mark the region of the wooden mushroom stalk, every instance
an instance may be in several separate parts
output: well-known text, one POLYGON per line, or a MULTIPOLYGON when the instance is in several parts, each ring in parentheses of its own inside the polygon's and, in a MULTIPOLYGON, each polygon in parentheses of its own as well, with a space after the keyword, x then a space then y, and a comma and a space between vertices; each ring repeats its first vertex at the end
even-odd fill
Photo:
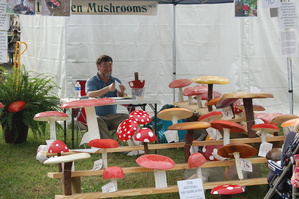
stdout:
POLYGON ((265 142, 266 142, 267 133, 272 132, 272 133, 274 132, 278 132, 279 130, 279 129, 276 125, 270 124, 266 124, 262 123, 260 124, 256 124, 252 126, 252 130, 257 131, 259 131, 261 134, 261 139, 262 143, 265 142))
POLYGON ((123 179, 124 177, 124 173, 122 168, 117 166, 113 166, 115 167, 108 167, 104 169, 102 177, 104 178, 102 179, 110 179, 110 180, 113 185, 115 189, 116 192, 118 189, 118 185, 117 180, 119 179, 123 179))
POLYGON ((183 88, 190 85, 192 82, 188 79, 179 79, 175 80, 169 83, 169 88, 173 88, 173 89, 177 88, 179 91, 178 96, 179 94, 179 102, 183 102, 183 88))
POLYGON ((240 163, 240 158, 247 158, 253 156, 257 154, 257 150, 253 147, 247 144, 227 144, 218 149, 218 155, 219 155, 225 158, 234 158, 235 160, 236 168, 239 179, 244 179, 243 174, 241 170, 240 163))
POLYGON ((157 138, 154 132, 149 128, 143 128, 141 129, 137 132, 135 136, 135 140, 138 141, 142 142, 144 146, 144 150, 145 154, 148 154, 149 153, 148 144, 150 142, 154 142, 158 139, 157 138))
POLYGON ((228 199, 232 198, 232 195, 243 193, 245 191, 243 187, 239 185, 231 184, 227 184, 223 185, 220 185, 213 188, 210 193, 213 194, 217 194, 221 195, 221 199, 228 199))
POLYGON ((59 164, 64 163, 64 166, 62 180, 64 187, 64 195, 72 195, 72 189, 71 174, 71 170, 73 162, 74 161, 80 160, 87 159, 91 157, 90 154, 86 153, 76 153, 78 154, 73 154, 64 156, 54 157, 50 158, 45 161, 44 160, 44 164, 59 164))
POLYGON ((190 155, 190 147, 192 146, 193 140, 193 134, 194 134, 193 130, 198 129, 205 129, 210 127, 211 125, 210 123, 206 122, 183 122, 185 123, 180 123, 174 124, 168 127, 169 130, 187 130, 186 141, 184 147, 185 161, 188 162, 188 159, 190 155))
POLYGON ((90 141, 89 141, 88 145, 92 147, 99 148, 101 148, 103 164, 103 167, 106 168, 108 167, 107 153, 107 149, 110 148, 117 148, 118 146, 118 142, 116 140, 110 139, 94 139, 90 141))
POLYGON ((223 100, 224 101, 232 99, 233 100, 243 99, 244 108, 246 116, 246 123, 247 127, 248 137, 256 137, 256 135, 254 131, 253 132, 252 127, 254 124, 254 116, 252 100, 256 98, 260 99, 265 98, 273 98, 273 95, 269 93, 227 93, 222 96, 221 99, 218 103, 221 104, 223 100))
POLYGON ((244 133, 245 131, 244 127, 237 123, 232 121, 224 120, 215 120, 210 123, 212 128, 214 128, 220 131, 223 131, 223 144, 225 145, 230 143, 230 132, 240 133, 244 133))
MULTIPOLYGON (((212 98, 213 100, 213 84, 226 84, 230 83, 230 80, 226 78, 215 76, 202 76, 200 77, 192 78, 191 81, 192 82, 200 84, 208 84, 208 100, 209 102, 212 98)), ((212 111, 212 106, 208 106, 208 110, 211 111, 212 111)))
POLYGON ((203 154, 196 152, 198 153, 194 153, 189 156, 188 160, 188 164, 189 168, 196 168, 196 174, 197 178, 202 178, 202 172, 200 166, 201 166, 205 163, 206 163, 207 160, 206 159, 203 155, 203 154))
POLYGON ((136 163, 142 167, 155 170, 154 171, 155 183, 155 187, 158 188, 165 188, 168 186, 167 183, 166 171, 167 169, 171 169, 175 166, 175 162, 170 158, 162 155, 154 154, 146 154, 148 155, 143 155, 136 159, 136 163))
POLYGON ((99 132, 97 119, 95 109, 94 107, 97 106, 101 106, 106 105, 113 104, 116 102, 115 99, 107 98, 99 98, 101 99, 96 99, 80 100, 63 103, 60 107, 64 109, 69 108, 85 108, 87 123, 88 128, 88 132, 90 140, 97 139, 101 138, 100 137, 100 133, 99 132))
POLYGON ((55 122, 58 121, 63 121, 68 119, 69 118, 67 114, 62 112, 54 111, 45 111, 47 112, 42 112, 35 115, 33 119, 37 121, 48 121, 50 124, 50 140, 56 140, 56 131, 55 122))
MULTIPOLYGON (((173 125, 178 123, 178 120, 185 119, 191 117, 193 114, 193 112, 187 109, 183 108, 171 108, 169 109, 165 109, 159 112, 157 115, 158 118, 163 120, 172 121, 172 123, 173 125)), ((176 139, 178 142, 178 132, 176 132, 176 139)), ((175 130, 173 129, 168 129, 171 130, 175 130)))

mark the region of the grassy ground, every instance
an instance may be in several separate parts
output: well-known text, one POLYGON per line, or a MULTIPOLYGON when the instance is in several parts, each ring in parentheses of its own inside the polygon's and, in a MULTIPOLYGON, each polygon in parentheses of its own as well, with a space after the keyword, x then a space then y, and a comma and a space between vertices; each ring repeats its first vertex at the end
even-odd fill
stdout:
MULTIPOLYGON (((49 134, 47 133, 41 136, 34 136, 29 131, 29 135, 27 143, 19 145, 11 145, 5 144, 2 132, 0 128, 0 155, 1 159, 0 164, 0 199, 10 199, 14 198, 19 199, 28 199, 37 198, 39 199, 54 198, 55 195, 62 194, 62 190, 60 183, 57 179, 52 179, 47 177, 47 172, 57 171, 57 165, 44 165, 35 160, 36 150, 39 145, 45 144, 45 140, 49 138, 49 134)), ((140 174, 130 174, 126 175, 125 179, 119 180, 119 189, 125 189, 141 187, 154 187, 154 179, 152 173, 142 173, 140 174)), ((134 166, 139 166, 135 163, 136 157, 130 157, 123 153, 109 153, 108 158, 109 166, 119 166, 123 167, 134 166)), ((101 191, 101 187, 110 181, 104 180, 99 176, 82 178, 82 192, 90 192, 101 191)), ((256 199, 263 198, 266 192, 266 185, 261 185, 259 186, 251 186, 246 188, 246 192, 235 197, 236 198, 252 198, 256 199)), ((159 150, 158 153, 169 157, 175 160, 176 163, 180 163, 184 162, 183 152, 182 149, 172 149, 167 150, 159 150)), ((92 169, 94 161, 100 159, 102 155, 99 154, 93 155, 91 159, 79 161, 75 163, 75 170, 83 170, 92 169)), ((178 180, 183 180, 183 171, 172 171, 167 173, 168 181, 168 185, 175 185, 178 180)), ((170 194, 166 194, 132 197, 128 197, 133 199, 168 198, 174 199, 179 198, 179 193, 172 193, 170 194)), ((217 195, 210 195, 207 189, 206 198, 221 198, 217 195)), ((265 177, 268 169, 263 165, 261 165, 265 177)), ((63 140, 62 132, 57 132, 59 139, 63 140)), ((68 146, 72 145, 69 141, 68 146)))

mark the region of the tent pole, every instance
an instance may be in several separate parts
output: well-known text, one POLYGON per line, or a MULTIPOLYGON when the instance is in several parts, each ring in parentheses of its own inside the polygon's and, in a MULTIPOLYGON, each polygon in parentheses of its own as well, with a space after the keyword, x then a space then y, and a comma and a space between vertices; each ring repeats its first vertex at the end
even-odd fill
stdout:
MULTIPOLYGON (((173 80, 176 80, 176 4, 173 4, 173 39, 172 44, 173 46, 172 45, 173 51, 173 80)), ((173 88, 173 100, 175 103, 176 97, 175 88, 174 90, 173 88)))
POLYGON ((288 85, 289 83, 288 88, 289 96, 290 110, 290 114, 293 114, 293 87, 292 72, 292 60, 289 56, 287 59, 288 75, 288 85))

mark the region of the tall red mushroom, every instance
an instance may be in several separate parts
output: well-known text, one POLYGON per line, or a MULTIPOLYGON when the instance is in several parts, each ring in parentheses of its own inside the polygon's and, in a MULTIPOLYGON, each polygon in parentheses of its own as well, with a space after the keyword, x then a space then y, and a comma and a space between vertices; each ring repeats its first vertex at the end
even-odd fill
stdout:
POLYGON ((188 79, 179 79, 175 80, 172 80, 174 81, 170 82, 168 86, 170 87, 168 88, 172 88, 175 89, 175 88, 179 89, 179 94, 178 92, 179 98, 179 102, 183 102, 183 88, 190 85, 192 82, 188 79))
POLYGON ((145 154, 148 154, 149 152, 148 146, 148 142, 154 142, 158 139, 157 138, 155 134, 151 129, 147 128, 143 128, 139 130, 135 136, 135 140, 138 141, 142 142, 144 146, 144 150, 145 154))

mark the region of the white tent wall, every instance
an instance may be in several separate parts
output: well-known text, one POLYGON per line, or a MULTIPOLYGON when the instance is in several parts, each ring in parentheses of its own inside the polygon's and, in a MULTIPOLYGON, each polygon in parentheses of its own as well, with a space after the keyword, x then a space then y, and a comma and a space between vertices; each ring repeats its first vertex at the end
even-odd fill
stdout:
MULTIPOLYGON (((41 16, 21 16, 22 41, 28 44, 28 51, 22 55, 22 61, 28 70, 52 73, 58 76, 57 82, 61 89, 58 93, 60 97, 72 96, 74 92, 74 82, 78 79, 86 79, 96 73, 95 59, 102 54, 107 54, 112 56, 114 60, 113 74, 121 79, 126 86, 130 95, 130 89, 127 82, 134 79, 133 72, 139 72, 139 78, 146 80, 145 97, 162 99, 162 105, 173 102, 172 89, 168 88, 168 84, 173 78, 172 44, 173 40, 173 5, 158 5, 158 16, 94 16, 49 17, 41 16)), ((232 83, 225 85, 215 85, 214 89, 222 93, 235 92, 249 92, 251 87, 257 87, 263 92, 274 94, 274 99, 255 99, 254 103, 264 105, 269 113, 276 112, 289 113, 289 104, 287 59, 281 56, 280 49, 278 18, 270 18, 269 9, 258 8, 258 18, 234 18, 234 4, 221 4, 207 5, 176 5, 176 72, 176 78, 191 78, 204 75, 214 75, 229 78, 232 83)), ((298 101, 298 81, 296 77, 298 73, 298 58, 292 58, 293 66, 294 114, 299 114, 299 109, 296 105, 298 101)))

